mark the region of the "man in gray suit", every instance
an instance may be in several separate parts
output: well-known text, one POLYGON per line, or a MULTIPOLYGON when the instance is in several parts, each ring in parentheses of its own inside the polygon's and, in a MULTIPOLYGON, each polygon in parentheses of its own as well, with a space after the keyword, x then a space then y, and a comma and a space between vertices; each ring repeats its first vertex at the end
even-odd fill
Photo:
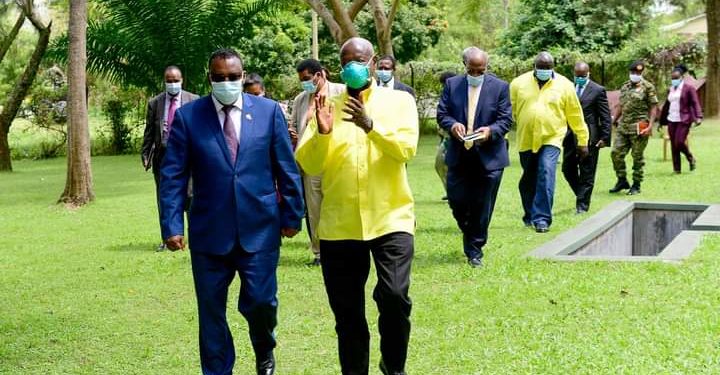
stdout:
MULTIPOLYGON (((165 91, 149 100, 146 116, 146 124, 141 153, 143 165, 146 171, 152 168, 156 189, 156 196, 158 207, 158 216, 160 212, 159 182, 160 178, 160 166, 166 150, 167 141, 176 110, 199 97, 195 94, 182 90, 182 73, 178 67, 171 65, 166 68, 164 73, 165 91)), ((165 249, 165 245, 162 240, 157 250, 161 251, 165 249)))
MULTIPOLYGON (((319 61, 312 59, 307 59, 302 61, 297 65, 296 69, 303 91, 293 99, 292 113, 289 128, 292 143, 294 148, 302 137, 307 124, 308 113, 315 113, 309 109, 314 108, 314 100, 317 96, 322 102, 345 91, 345 85, 333 83, 327 80, 327 75, 319 61)), ((319 240, 317 233, 322 199, 321 184, 322 176, 310 176, 302 174, 304 188, 308 222, 308 231, 311 241, 311 250, 314 255, 314 260, 309 264, 315 266, 320 265, 320 257, 319 240)))

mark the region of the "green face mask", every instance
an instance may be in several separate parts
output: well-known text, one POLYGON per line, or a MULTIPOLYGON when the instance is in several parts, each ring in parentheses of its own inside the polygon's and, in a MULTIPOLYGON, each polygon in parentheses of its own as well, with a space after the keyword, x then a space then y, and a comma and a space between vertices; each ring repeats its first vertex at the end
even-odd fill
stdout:
POLYGON ((349 88, 354 89, 359 89, 367 85, 368 81, 370 80, 369 65, 372 62, 364 63, 355 61, 351 61, 345 65, 342 69, 341 74, 341 78, 349 88))

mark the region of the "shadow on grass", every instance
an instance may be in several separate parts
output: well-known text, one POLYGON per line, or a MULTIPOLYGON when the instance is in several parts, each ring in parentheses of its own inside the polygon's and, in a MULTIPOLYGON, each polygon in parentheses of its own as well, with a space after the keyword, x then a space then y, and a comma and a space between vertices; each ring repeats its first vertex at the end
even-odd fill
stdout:
POLYGON ((133 243, 117 245, 109 246, 103 249, 113 252, 143 252, 151 254, 160 252, 156 251, 159 244, 157 243, 145 242, 143 243, 133 243))

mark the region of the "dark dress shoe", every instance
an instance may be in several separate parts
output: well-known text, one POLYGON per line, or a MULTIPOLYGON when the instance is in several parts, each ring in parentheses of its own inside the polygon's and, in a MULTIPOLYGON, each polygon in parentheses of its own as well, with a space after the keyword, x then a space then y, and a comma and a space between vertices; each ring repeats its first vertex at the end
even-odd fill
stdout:
POLYGON ((543 223, 539 223, 535 225, 535 231, 538 233, 546 233, 549 231, 549 227, 547 224, 543 223))
POLYGON ((618 180, 615 186, 609 190, 609 193, 617 193, 625 189, 629 189, 630 187, 628 180, 623 178, 624 179, 618 179, 618 180))
POLYGON ((696 159, 694 158, 690 161, 689 166, 690 164, 690 171, 694 171, 696 168, 696 159))
POLYGON ((448 197, 447 196, 443 196, 441 199, 441 200, 446 201, 448 200, 448 197))
POLYGON ((579 214, 584 214, 588 212, 588 210, 584 208, 580 207, 576 208, 576 214, 581 215, 579 214))
POLYGON ((381 371, 383 375, 407 375, 406 372, 402 371, 389 371, 385 365, 383 360, 381 359, 380 363, 379 364, 380 371, 381 371))
POLYGON ((274 356, 271 351, 268 355, 263 358, 256 359, 256 367, 258 375, 273 375, 275 372, 275 361, 274 356))
POLYGON ((312 260, 314 261, 309 262, 307 265, 307 266, 312 267, 316 267, 321 265, 321 259, 318 257, 317 257, 312 260))
POLYGON ((468 263, 471 267, 476 268, 478 268, 482 266, 482 259, 479 257, 476 257, 468 259, 468 263))
POLYGON ((640 189, 640 183, 635 182, 630 189, 627 194, 628 195, 636 195, 640 194, 641 190, 640 189))

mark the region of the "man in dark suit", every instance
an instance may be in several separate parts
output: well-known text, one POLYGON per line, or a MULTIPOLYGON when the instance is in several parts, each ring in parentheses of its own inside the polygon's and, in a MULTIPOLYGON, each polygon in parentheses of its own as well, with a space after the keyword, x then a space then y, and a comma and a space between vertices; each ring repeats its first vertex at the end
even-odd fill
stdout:
MULTIPOLYGON (((156 189, 156 199, 158 207, 158 214, 160 214, 160 197, 159 190, 160 166, 165 152, 169 132, 176 110, 182 106, 198 98, 195 94, 182 90, 182 74, 178 66, 168 66, 164 71, 165 91, 149 100, 146 115, 146 124, 141 152, 142 162, 145 170, 152 168, 156 189)), ((165 244, 161 243, 158 247, 158 251, 165 250, 165 244)))
POLYGON ((488 229, 504 168, 509 165, 508 153, 504 136, 510 130, 512 115, 508 83, 486 72, 489 58, 487 53, 475 47, 469 47, 463 53, 463 62, 466 68, 466 74, 453 77, 448 79, 437 109, 437 120, 441 127, 453 136, 447 147, 446 162, 448 166, 447 185, 448 200, 454 217, 463 234, 463 247, 469 263, 473 268, 482 266, 483 248, 488 239, 488 229), (469 134, 480 138, 473 140, 464 140, 469 134))
POLYGON ((391 88, 393 89, 407 92, 415 98, 415 93, 413 88, 403 83, 398 79, 394 77, 396 61, 394 57, 389 55, 387 55, 380 58, 377 63, 376 74, 378 81, 378 86, 391 88))
POLYGON ((273 375, 275 366, 274 356, 277 303, 277 286, 276 275, 281 237, 293 237, 299 230, 304 212, 300 176, 294 158, 286 123, 278 103, 268 99, 242 93, 244 73, 241 57, 234 50, 222 49, 213 53, 209 61, 209 77, 213 94, 194 101, 177 112, 161 169, 162 231, 169 250, 184 249, 184 228, 183 205, 189 178, 193 178, 194 197, 188 214, 192 269, 198 306, 199 322, 200 357, 203 374, 232 374, 235 357, 233 340, 225 317, 228 289, 237 272, 241 281, 238 309, 248 322, 249 334, 255 354, 257 374, 273 375))
POLYGON ((612 121, 609 109, 607 96, 605 88, 591 80, 589 65, 584 62, 578 62, 574 69, 574 79, 576 90, 584 115, 584 119, 589 131, 589 155, 582 159, 577 153, 577 139, 575 135, 569 128, 563 142, 563 160, 562 171, 565 178, 576 196, 576 213, 580 214, 588 211, 594 184, 599 152, 600 148, 610 146, 611 132, 610 128, 612 121))

